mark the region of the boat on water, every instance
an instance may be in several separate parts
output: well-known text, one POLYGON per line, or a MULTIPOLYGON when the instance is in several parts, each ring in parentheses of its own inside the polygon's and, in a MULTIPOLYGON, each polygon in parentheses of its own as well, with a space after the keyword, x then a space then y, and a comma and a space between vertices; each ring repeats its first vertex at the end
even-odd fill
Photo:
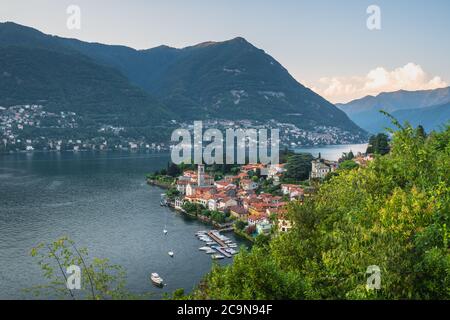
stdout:
POLYGON ((164 235, 167 235, 168 231, 169 230, 165 229, 163 231, 164 235))
POLYGON ((160 203, 161 206, 167 206, 168 203, 166 198, 166 194, 161 194, 160 203))
POLYGON ((174 257, 174 252, 173 251, 169 251, 168 254, 170 257, 174 257))
POLYGON ((198 249, 201 251, 206 251, 210 250, 210 248, 205 246, 198 249))
POLYGON ((226 257, 220 254, 214 254, 210 257, 214 260, 218 260, 223 259, 226 257))
POLYGON ((239 252, 231 248, 227 248, 229 249, 225 249, 225 251, 233 255, 237 254, 239 252))
POLYGON ((162 278, 157 274, 159 273, 152 273, 150 278, 152 283, 156 286, 161 287, 165 286, 164 285, 164 282, 162 278))
POLYGON ((213 254, 217 252, 213 249, 210 248, 204 252, 207 254, 213 254))
POLYGON ((231 248, 237 248, 238 246, 239 245, 233 243, 228 245, 230 249, 231 248))

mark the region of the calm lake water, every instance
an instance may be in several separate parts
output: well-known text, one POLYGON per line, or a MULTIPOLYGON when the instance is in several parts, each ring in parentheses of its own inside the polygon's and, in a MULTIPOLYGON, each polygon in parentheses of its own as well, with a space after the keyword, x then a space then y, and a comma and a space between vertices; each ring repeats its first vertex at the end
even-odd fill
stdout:
POLYGON ((317 147, 313 147, 299 148, 295 149, 296 152, 303 153, 311 153, 314 157, 318 157, 320 152, 322 158, 328 160, 337 161, 342 155, 345 151, 347 153, 351 151, 356 155, 359 152, 365 153, 369 144, 352 144, 350 145, 336 145, 317 147))
MULTIPOLYGON (((197 249, 204 245, 194 235, 196 231, 208 229, 203 223, 182 216, 158 205, 163 190, 146 185, 144 177, 146 173, 165 167, 169 159, 169 154, 135 153, 121 152, 101 153, 81 152, 77 153, 39 153, 0 155, 0 299, 22 299, 33 298, 30 294, 24 293, 23 289, 46 283, 36 262, 29 255, 30 249, 41 242, 49 242, 66 235, 76 241, 77 247, 88 247, 91 257, 108 258, 115 264, 126 267, 128 289, 135 293, 155 292, 155 298, 159 298, 163 292, 172 292, 178 288, 192 289, 212 267, 211 258, 197 249), (149 282, 150 272, 158 272, 167 281, 167 286, 161 290, 153 287, 149 282), (166 222, 170 234, 166 237, 162 234, 166 222), (176 253, 173 259, 166 253, 171 250, 176 253)), ((320 151, 324 159, 337 160, 343 152, 365 151, 367 145, 347 145, 316 148, 303 148, 295 151, 312 153, 316 157, 320 151)), ((240 244, 250 245, 229 232, 230 237, 240 244)), ((232 259, 225 259, 220 264, 230 263, 232 259)))
MULTIPOLYGON (((163 292, 172 292, 178 288, 192 289, 212 267, 211 257, 197 250, 204 244, 195 238, 195 232, 209 228, 196 220, 189 219, 159 205, 160 196, 163 190, 146 185, 144 174, 166 166, 169 159, 168 154, 122 153, 100 153, 82 152, 77 153, 40 153, 0 155, 0 299, 22 299, 33 298, 30 294, 24 293, 22 289, 46 283, 35 260, 29 256, 30 249, 41 242, 50 242, 65 235, 76 241, 77 246, 88 248, 91 257, 108 258, 115 264, 126 267, 128 289, 135 293, 155 292, 155 298, 159 298, 163 292), (163 290, 152 287, 149 281, 150 272, 158 272, 168 283, 163 290), (166 221, 169 234, 164 237, 163 232, 166 221), (172 259, 166 253, 172 249, 176 256, 172 259)), ((230 237, 240 244, 248 245, 229 232, 230 237)), ((230 263, 232 259, 225 259, 220 264, 230 263)))

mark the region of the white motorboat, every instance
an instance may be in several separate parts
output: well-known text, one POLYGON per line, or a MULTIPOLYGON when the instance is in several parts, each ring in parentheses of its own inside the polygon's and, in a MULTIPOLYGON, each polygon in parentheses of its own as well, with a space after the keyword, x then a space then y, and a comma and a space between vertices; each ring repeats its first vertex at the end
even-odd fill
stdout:
POLYGON ((206 251, 210 250, 210 248, 205 246, 198 249, 201 251, 206 251))
POLYGON ((156 286, 161 287, 164 285, 164 282, 162 278, 156 273, 152 273, 150 278, 152 283, 156 286))
POLYGON ((214 260, 224 259, 226 257, 220 254, 214 254, 210 257, 214 260))
POLYGON ((169 230, 164 229, 163 231, 164 235, 167 235, 168 231, 169 230))
POLYGON ((170 257, 174 257, 174 252, 173 251, 169 251, 168 254, 170 257))

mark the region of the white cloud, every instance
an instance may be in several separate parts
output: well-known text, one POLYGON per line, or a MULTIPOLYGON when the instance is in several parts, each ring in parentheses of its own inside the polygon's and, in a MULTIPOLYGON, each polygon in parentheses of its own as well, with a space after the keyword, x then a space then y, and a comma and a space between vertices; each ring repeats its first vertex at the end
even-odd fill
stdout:
POLYGON ((413 63, 409 63, 404 66, 390 71, 383 67, 378 67, 370 71, 364 76, 336 77, 325 77, 320 79, 316 85, 312 85, 311 89, 318 93, 327 99, 335 103, 342 102, 346 102, 369 95, 376 95, 382 92, 391 92, 401 90, 424 90, 440 88, 448 86, 447 82, 443 81, 439 76, 430 76, 423 70, 421 66, 413 63))

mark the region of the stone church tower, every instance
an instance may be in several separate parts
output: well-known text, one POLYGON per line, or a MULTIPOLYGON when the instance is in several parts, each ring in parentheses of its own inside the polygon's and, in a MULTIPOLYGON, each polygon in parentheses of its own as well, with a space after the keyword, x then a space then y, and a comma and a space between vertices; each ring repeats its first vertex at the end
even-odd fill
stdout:
POLYGON ((199 187, 204 186, 205 182, 205 166, 203 165, 198 165, 198 173, 197 182, 199 187))

